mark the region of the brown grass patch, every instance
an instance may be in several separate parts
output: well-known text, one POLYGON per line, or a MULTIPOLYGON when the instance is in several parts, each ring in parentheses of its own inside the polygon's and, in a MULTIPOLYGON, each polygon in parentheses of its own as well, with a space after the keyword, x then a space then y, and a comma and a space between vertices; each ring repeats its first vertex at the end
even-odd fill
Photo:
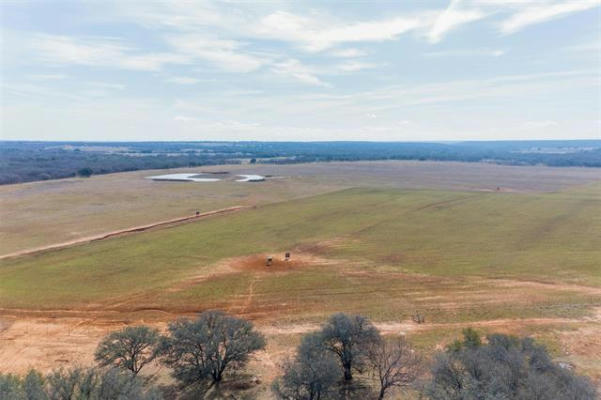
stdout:
POLYGON ((262 254, 255 254, 248 256, 225 260, 233 270, 244 271, 250 271, 263 272, 267 273, 271 271, 289 271, 297 269, 322 265, 331 265, 334 261, 321 258, 310 253, 291 252, 291 258, 286 262, 284 253, 262 254), (267 265, 267 257, 272 257, 271 265, 267 265))

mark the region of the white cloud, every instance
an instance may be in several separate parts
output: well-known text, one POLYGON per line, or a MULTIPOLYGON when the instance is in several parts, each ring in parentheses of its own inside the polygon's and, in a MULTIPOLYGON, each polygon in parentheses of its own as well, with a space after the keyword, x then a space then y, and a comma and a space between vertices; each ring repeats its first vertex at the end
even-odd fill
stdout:
POLYGON ((350 48, 346 49, 343 49, 337 50, 330 52, 331 55, 335 57, 346 58, 353 58, 362 57, 367 55, 367 52, 354 48, 350 48))
POLYGON ((556 127, 560 124, 556 121, 552 120, 542 120, 540 121, 527 121, 522 124, 521 128, 526 129, 542 129, 547 128, 556 127))
POLYGON ((181 122, 188 122, 197 121, 197 118, 182 115, 178 115, 174 117, 174 121, 181 122))
POLYGON ((516 32, 530 25, 542 23, 552 19, 562 17, 573 13, 587 10, 601 5, 601 0, 573 0, 557 3, 544 3, 533 5, 529 5, 520 10, 500 24, 500 29, 503 33, 507 34, 516 32))
POLYGON ((271 69, 272 72, 285 76, 291 77, 299 81, 310 85, 328 87, 331 85, 319 79, 311 68, 302 64, 298 59, 287 59, 285 61, 274 63, 271 69))
POLYGON ((395 84, 368 91, 354 91, 347 94, 335 91, 304 93, 295 89, 292 94, 268 92, 254 95, 252 99, 236 97, 221 97, 215 92, 193 98, 171 102, 163 98, 97 99, 75 99, 66 107, 55 98, 34 94, 31 102, 10 104, 5 113, 6 119, 5 129, 10 138, 25 137, 41 139, 40 132, 48 139, 87 139, 124 140, 123 126, 127 126, 127 138, 145 140, 301 140, 433 140, 524 138, 563 138, 575 131, 581 137, 598 136, 598 125, 588 126, 570 121, 571 110, 555 112, 534 107, 539 99, 561 105, 562 110, 567 104, 563 90, 573 90, 579 86, 589 88, 598 73, 584 70, 549 73, 502 76, 497 78, 444 82, 395 84), (559 127, 541 123, 531 129, 518 129, 527 120, 538 121, 562 121, 559 127), (509 109, 506 104, 518 104, 509 109))
POLYGON ((123 45, 121 41, 116 39, 92 37, 82 38, 44 34, 36 34, 30 42, 31 47, 42 60, 50 64, 63 65, 79 65, 147 71, 158 71, 168 64, 190 64, 199 59, 207 61, 221 69, 231 72, 248 72, 256 70, 269 61, 268 58, 242 52, 241 43, 231 40, 212 39, 198 34, 186 34, 170 36, 167 40, 174 50, 170 52, 144 53, 136 52, 130 47, 123 45))
POLYGON ((117 41, 113 40, 93 38, 95 39, 88 39, 76 40, 71 37, 45 34, 39 34, 34 36, 31 41, 31 45, 33 49, 39 52, 39 56, 44 60, 51 63, 92 65, 99 64, 106 64, 110 59, 117 60, 129 49, 117 41))
MULTIPOLYGON (((504 99, 514 101, 532 96, 540 96, 545 93, 553 93, 559 87, 567 87, 574 88, 578 86, 587 87, 599 85, 597 72, 589 70, 575 70, 536 74, 514 75, 507 75, 486 79, 477 79, 402 85, 391 85, 386 88, 362 92, 357 92, 351 95, 329 94, 321 94, 310 98, 319 103, 319 108, 331 114, 331 109, 343 109, 346 114, 364 114, 366 108, 379 115, 385 112, 403 109, 408 106, 448 105, 456 103, 485 99, 489 101, 504 99)), ((304 99, 305 103, 310 100, 304 99)))
POLYGON ((64 65, 69 64, 74 65, 97 66, 136 70, 155 71, 160 70, 164 64, 184 64, 190 62, 187 58, 177 54, 167 53, 145 54, 132 54, 132 49, 124 45, 118 40, 110 38, 101 38, 95 37, 77 38, 66 36, 43 34, 36 34, 31 38, 30 45, 40 59, 50 64, 64 65))
POLYGON ((128 55, 122 58, 121 63, 117 62, 122 68, 127 69, 149 71, 160 71, 165 64, 191 64, 192 60, 188 57, 184 55, 172 53, 150 53, 152 54, 128 55))
MULTIPOLYGON (((444 0, 378 3, 377 7, 357 2, 340 13, 332 4, 285 2, 175 1, 159 0, 150 2, 87 2, 75 19, 64 18, 72 9, 55 10, 65 23, 59 28, 46 24, 35 27, 78 36, 55 35, 13 30, 3 36, 4 103, 11 110, 6 130, 12 135, 65 135, 104 138, 108 130, 115 139, 136 138, 218 139, 399 138, 398 131, 426 138, 443 131, 449 140, 470 131, 491 139, 497 134, 529 136, 522 124, 529 120, 535 135, 546 130, 557 135, 580 131, 589 136, 592 128, 573 122, 597 119, 599 75, 595 56, 599 48, 589 28, 579 33, 568 30, 572 20, 554 22, 566 36, 557 47, 543 48, 538 32, 525 33, 518 42, 494 29, 513 20, 515 30, 599 3, 588 0, 444 0), (179 85, 192 85, 207 82, 201 93, 179 85), (450 35, 467 26, 466 35, 450 35), (111 4, 125 11, 110 13, 111 4), (531 73, 502 76, 506 71, 531 73), (104 31, 110 36, 85 36, 104 31), (558 127, 547 123, 554 119, 562 122, 558 127), (550 69, 568 72, 540 73, 550 69), (495 59, 510 51, 513 56, 495 59), (448 37, 453 40, 433 46, 448 37), (60 68, 81 65, 89 68, 60 68), (166 82, 174 85, 164 92, 166 82), (591 56, 574 51, 591 51, 591 56)), ((28 29, 12 20, 9 29, 28 29)))
POLYGON ((471 3, 472 5, 483 6, 511 7, 518 8, 531 5, 542 4, 549 3, 549 0, 466 0, 466 3, 471 3))
POLYGON ((445 34, 461 25, 481 19, 488 15, 479 9, 460 9, 460 0, 451 0, 449 6, 439 14, 434 23, 427 33, 427 36, 430 42, 435 43, 440 41, 445 34))
MULTIPOLYGON (((266 39, 292 43, 309 52, 320 52, 340 44, 396 40, 400 35, 415 31, 422 31, 432 41, 439 41, 446 33, 459 26, 487 16, 478 8, 459 8, 454 0, 447 9, 432 9, 425 7, 416 7, 416 11, 404 11, 386 18, 357 20, 349 20, 336 17, 337 13, 322 12, 314 10, 304 14, 288 11, 285 3, 271 2, 248 5, 240 2, 230 3, 191 2, 181 1, 179 2, 151 2, 133 7, 127 3, 119 5, 116 12, 117 16, 145 26, 161 26, 165 29, 187 33, 204 33, 216 31, 223 32, 228 36, 258 39, 266 39)), ((363 51, 352 49, 333 51, 332 55, 342 57, 355 57, 364 55, 363 51)))
POLYGON ((429 13, 423 15, 407 17, 399 17, 387 19, 358 22, 346 22, 334 21, 323 18, 301 16, 282 11, 277 11, 266 16, 259 21, 258 25, 252 28, 257 35, 274 39, 298 43, 306 50, 316 52, 321 51, 342 43, 383 41, 396 39, 398 36, 426 25, 429 18, 429 13))
POLYGON ((64 74, 30 74, 32 75, 28 75, 29 79, 37 81, 58 80, 62 80, 68 77, 64 74))
POLYGON ((184 76, 174 76, 176 77, 171 77, 165 80, 165 81, 169 83, 173 83, 181 85, 192 85, 201 82, 201 80, 197 78, 190 77, 184 76))
POLYGON ((369 69, 377 67, 378 65, 374 63, 358 62, 354 61, 350 61, 339 65, 338 68, 343 71, 348 72, 354 72, 359 71, 365 69, 369 69))
POLYGON ((122 84, 106 82, 92 81, 89 82, 87 82, 87 85, 97 88, 101 89, 122 90, 126 87, 122 84))
POLYGON ((199 34, 183 34, 173 36, 168 38, 168 42, 180 53, 190 57, 203 59, 227 71, 234 72, 250 72, 256 70, 269 61, 267 58, 247 53, 242 53, 242 43, 232 40, 211 39, 199 34))
POLYGON ((577 52, 591 52, 597 55, 601 50, 601 41, 599 40, 590 41, 581 43, 566 47, 563 49, 565 50, 577 52))
POLYGON ((25 99, 29 101, 37 101, 51 99, 49 102, 73 101, 78 102, 84 100, 81 96, 70 91, 65 91, 58 89, 51 88, 39 83, 34 84, 30 83, 3 83, 1 90, 4 98, 8 94, 15 96, 19 99, 25 99))
POLYGON ((432 57, 448 57, 471 56, 484 56, 499 57, 507 53, 505 50, 497 49, 479 49, 456 49, 437 51, 428 52, 424 53, 425 56, 432 57))

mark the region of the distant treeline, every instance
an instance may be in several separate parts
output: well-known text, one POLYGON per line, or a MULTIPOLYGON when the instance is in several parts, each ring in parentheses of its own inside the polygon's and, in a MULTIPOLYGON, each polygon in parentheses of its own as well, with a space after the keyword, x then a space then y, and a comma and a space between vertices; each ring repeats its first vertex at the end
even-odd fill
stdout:
POLYGON ((484 162, 512 165, 543 165, 561 167, 577 166, 586 167, 601 167, 601 140, 578 140, 574 141, 507 141, 485 142, 421 143, 393 142, 101 142, 32 142, 0 141, 0 184, 5 184, 118 172, 151 169, 161 169, 237 163, 246 160, 261 163, 278 163, 282 164, 312 162, 375 160, 418 160, 484 162))

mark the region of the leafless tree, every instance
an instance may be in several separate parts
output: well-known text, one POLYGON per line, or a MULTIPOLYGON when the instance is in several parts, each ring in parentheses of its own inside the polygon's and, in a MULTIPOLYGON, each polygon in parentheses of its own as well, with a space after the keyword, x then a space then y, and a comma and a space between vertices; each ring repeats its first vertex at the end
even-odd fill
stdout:
POLYGON ((277 398, 284 400, 317 400, 331 398, 339 375, 337 361, 334 355, 325 349, 319 332, 306 334, 302 340, 294 359, 288 360, 283 365, 284 374, 275 380, 272 388, 277 398))
POLYGON ((238 369, 244 366, 253 352, 264 348, 266 344, 263 336, 257 332, 249 321, 232 316, 220 311, 205 311, 195 320, 178 320, 169 325, 169 335, 161 339, 161 351, 164 356, 163 363, 172 368, 174 377, 185 386, 210 380, 214 383, 220 382, 225 371, 231 369, 238 369))
POLYGON ((445 352, 438 353, 434 358, 431 369, 431 382, 425 386, 425 395, 432 400, 497 399, 575 400, 591 400, 599 398, 594 385, 585 377, 577 375, 553 362, 545 347, 536 343, 532 338, 520 338, 499 334, 488 335, 485 344, 474 330, 465 329, 463 340, 453 343, 445 352))
POLYGON ((136 376, 143 367, 155 359, 157 355, 157 346, 159 339, 159 334, 157 330, 142 325, 140 326, 127 327, 119 331, 112 332, 101 341, 95 353, 95 360, 102 366, 114 365, 129 370, 136 376))
POLYGON ((338 357, 343 371, 345 382, 353 380, 352 371, 355 370, 361 372, 367 349, 370 344, 379 341, 380 337, 379 332, 367 318, 359 315, 350 315, 342 313, 338 313, 331 316, 321 330, 322 339, 326 349, 330 351, 338 357))
POLYGON ((368 347, 367 354, 367 360, 374 378, 379 382, 379 389, 378 400, 383 399, 391 388, 398 387, 398 388, 407 387, 414 383, 423 372, 423 361, 419 354, 415 352, 403 336, 390 340, 386 340, 382 339, 373 343, 368 347))

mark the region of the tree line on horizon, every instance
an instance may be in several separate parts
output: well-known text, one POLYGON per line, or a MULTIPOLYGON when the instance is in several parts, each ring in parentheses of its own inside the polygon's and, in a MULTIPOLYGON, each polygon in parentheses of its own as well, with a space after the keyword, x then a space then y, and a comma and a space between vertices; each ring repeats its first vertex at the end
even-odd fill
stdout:
MULTIPOLYGON (((280 365, 281 374, 272 382, 271 389, 275 398, 283 400, 367 399, 414 398, 437 400, 594 400, 598 394, 589 379, 577 375, 570 369, 553 362, 545 347, 530 339, 492 333, 484 338, 470 328, 463 330, 463 338, 455 341, 429 359, 417 352, 404 337, 384 338, 368 319, 362 316, 338 313, 331 316, 319 330, 303 335, 294 355, 280 365)), ((179 319, 169 324, 165 335, 147 325, 129 326, 109 334, 100 341, 95 353, 96 367, 61 368, 44 375, 32 368, 24 377, 0 373, 0 400, 152 400, 173 399, 236 398, 236 387, 223 390, 223 383, 246 373, 245 368, 253 353, 265 349, 266 340, 249 321, 218 311, 205 311, 195 319, 179 319), (140 374, 153 361, 168 368, 175 384, 159 385, 155 374, 140 374)))
POLYGON ((0 184, 7 184, 82 176, 151 169, 165 169, 242 163, 253 159, 256 163, 282 164, 312 162, 398 160, 485 162, 510 165, 543 165, 561 167, 575 166, 588 167, 601 167, 601 141, 583 140, 579 141, 512 141, 437 143, 429 142, 200 142, 122 142, 112 143, 0 141, 0 184))

